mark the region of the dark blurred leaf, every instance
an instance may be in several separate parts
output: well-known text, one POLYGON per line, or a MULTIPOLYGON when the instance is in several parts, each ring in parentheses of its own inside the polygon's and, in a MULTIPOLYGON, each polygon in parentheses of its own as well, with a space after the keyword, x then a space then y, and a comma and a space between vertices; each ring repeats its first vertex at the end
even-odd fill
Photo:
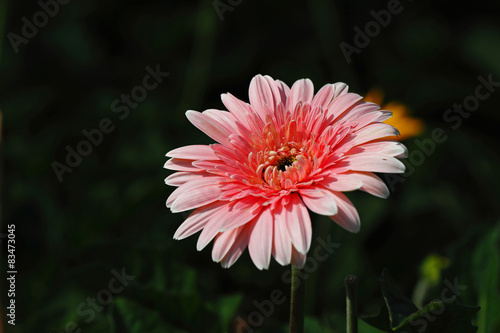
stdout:
POLYGON ((499 279, 500 275, 500 224, 498 224, 488 232, 480 239, 476 248, 473 254, 474 264, 472 271, 476 276, 476 281, 478 281, 479 303, 482 309, 478 316, 478 325, 480 328, 480 332, 500 332, 500 319, 499 315, 500 311, 499 279))
POLYGON ((364 317, 363 320, 373 326, 386 332, 411 333, 425 332, 430 333, 475 333, 478 329, 471 324, 474 315, 479 311, 480 307, 475 307, 460 305, 455 299, 450 303, 445 303, 441 301, 434 301, 428 304, 419 310, 410 300, 400 293, 393 279, 385 268, 382 275, 379 279, 383 296, 385 300, 387 308, 383 308, 378 315, 371 317, 364 317))
POLYGON ((144 307, 132 301, 125 298, 117 298, 115 302, 120 316, 123 321, 124 326, 117 326, 120 327, 126 327, 128 333, 142 333, 146 332, 155 333, 163 333, 167 332, 172 333, 185 333, 186 331, 173 327, 163 321, 158 311, 152 310, 144 307))
POLYGON ((225 328, 229 327, 229 323, 234 316, 243 298, 241 294, 234 294, 236 295, 231 295, 219 298, 215 301, 208 304, 207 308, 218 316, 220 320, 221 326, 225 328))
POLYGON ((401 294, 395 282, 392 277, 389 273, 387 269, 384 269, 380 278, 379 279, 383 296, 387 307, 389 311, 389 315, 392 329, 399 327, 402 321, 413 313, 419 310, 407 297, 401 294))

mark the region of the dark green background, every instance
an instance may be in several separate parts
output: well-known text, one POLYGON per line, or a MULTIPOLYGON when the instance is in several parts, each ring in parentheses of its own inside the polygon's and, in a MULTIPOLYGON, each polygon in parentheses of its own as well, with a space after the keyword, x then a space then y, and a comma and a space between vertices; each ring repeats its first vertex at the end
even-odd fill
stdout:
MULTIPOLYGON (((256 332, 286 332, 289 287, 280 277, 288 269, 273 262, 268 271, 257 271, 247 253, 228 271, 211 261, 210 246, 198 254, 195 237, 176 242, 171 237, 187 214, 171 214, 164 203, 173 188, 164 185, 166 152, 182 145, 211 143, 184 116, 185 110, 223 109, 219 94, 229 92, 246 101, 250 79, 261 72, 291 84, 299 78, 310 77, 318 90, 323 84, 341 81, 348 83, 352 91, 363 94, 376 85, 386 92, 386 101, 397 100, 406 104, 427 126, 419 138, 404 141, 411 151, 420 149, 415 140, 428 140, 434 128, 442 128, 448 137, 385 201, 362 192, 349 194, 361 215, 361 232, 353 236, 326 218, 314 217, 314 237, 330 238, 341 246, 307 279, 306 322, 309 332, 344 332, 344 276, 358 274, 361 312, 370 312, 381 299, 377 278, 386 266, 408 298, 419 279, 419 264, 433 252, 451 258, 451 264, 440 280, 456 278, 467 288, 458 299, 465 304, 484 307, 476 318, 480 333, 500 332, 498 221, 500 216, 499 91, 495 91, 456 131, 442 119, 445 111, 474 92, 480 75, 500 81, 500 3, 496 1, 402 1, 403 10, 348 64, 339 47, 340 42, 353 43, 355 25, 362 28, 373 19, 369 11, 386 9, 388 1, 242 1, 220 19, 211 1, 70 1, 16 53, 6 35, 11 32, 20 35, 24 16, 30 20, 41 7, 34 1, 0 1, 0 106, 3 113, 1 194, 2 234, 7 234, 7 224, 16 224, 16 327, 6 326, 6 239, 2 237, 1 282, 2 318, 8 332, 63 332, 67 323, 73 320, 82 332, 235 332, 236 317, 246 318, 256 308, 252 302, 268 299, 273 288, 283 290, 287 298, 256 332), (67 145, 74 148, 84 137, 81 131, 97 128, 102 118, 110 118, 116 128, 60 183, 50 165, 55 161, 64 163, 67 145), (111 109, 112 102, 141 83, 148 65, 171 74, 122 120, 111 109), (114 269, 136 276, 89 324, 77 312, 78 305, 108 286, 114 269)), ((431 289, 426 300, 440 297, 442 283, 431 289)))

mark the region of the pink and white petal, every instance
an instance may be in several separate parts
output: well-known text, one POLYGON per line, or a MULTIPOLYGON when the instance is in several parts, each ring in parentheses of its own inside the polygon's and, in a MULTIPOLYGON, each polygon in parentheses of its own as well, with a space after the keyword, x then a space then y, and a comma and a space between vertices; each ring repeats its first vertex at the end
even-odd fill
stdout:
POLYGON ((226 215, 229 211, 229 205, 227 204, 225 205, 221 205, 216 209, 213 212, 209 221, 207 222, 200 235, 197 242, 197 250, 200 251, 208 245, 212 240, 219 232, 221 218, 226 215))
MULTIPOLYGON (((256 112, 260 115, 261 119, 265 119, 265 116, 268 110, 273 110, 275 106, 273 91, 269 85, 269 83, 267 79, 261 75, 256 75, 252 80, 250 84, 249 91, 249 97, 250 103, 256 112)), ((278 89, 276 88, 276 93, 279 93, 278 89)))
POLYGON ((223 205, 227 204, 223 202, 216 202, 197 209, 181 224, 174 234, 173 238, 177 240, 181 240, 190 236, 204 228, 206 224, 210 221, 215 211, 219 210, 223 205))
POLYGON ((305 254, 303 254, 298 251, 293 247, 292 251, 292 255, 291 262, 295 267, 299 268, 303 268, 305 264, 307 259, 307 255, 305 254))
POLYGON ((184 190, 179 187, 178 187, 170 194, 166 201, 166 207, 169 208, 170 208, 175 200, 182 194, 183 191, 184 190))
POLYGON ((362 181, 363 185, 361 188, 361 190, 373 195, 384 199, 388 197, 390 193, 388 188, 384 182, 380 178, 374 174, 370 172, 355 172, 356 176, 362 181))
POLYGON ((342 82, 338 82, 333 84, 334 92, 334 94, 332 98, 334 99, 338 97, 347 93, 348 93, 349 86, 346 84, 342 82))
POLYGON ((342 95, 341 95, 334 99, 328 107, 328 111, 325 112, 327 120, 332 120, 339 117, 341 115, 363 98, 357 94, 353 93, 347 93, 342 95))
POLYGON ((238 228, 225 232, 219 233, 214 242, 212 250, 212 260, 215 262, 220 262, 229 251, 233 245, 237 238, 241 230, 240 228, 238 228))
MULTIPOLYGON (((192 180, 181 185, 171 193, 166 203, 169 209, 177 199, 187 191, 193 189, 216 184, 223 180, 223 178, 210 175, 199 172, 200 176, 202 176, 192 180)), ((192 173, 195 174, 197 173, 192 173)))
POLYGON ((249 231, 250 227, 244 226, 238 236, 233 245, 229 250, 221 262, 223 268, 229 268, 234 264, 244 251, 248 245, 249 239, 249 235, 250 235, 249 231))
POLYGON ((335 201, 335 196, 328 190, 321 187, 312 187, 310 188, 305 188, 299 189, 299 193, 303 201, 307 207, 312 211, 318 214, 327 216, 337 214, 337 207, 335 201))
POLYGON ((273 234, 273 216, 270 209, 264 209, 258 217, 256 217, 250 232, 250 237, 248 247, 250 255, 254 263, 259 270, 266 269, 269 267, 270 259, 272 250, 273 234))
MULTIPOLYGON (((355 121, 359 118, 368 113, 379 111, 380 106, 374 103, 369 102, 359 101, 354 106, 349 112, 343 114, 339 117, 337 119, 338 122, 342 122, 347 123, 355 121)), ((380 115, 381 119, 385 116, 380 115)))
POLYGON ((300 102, 305 103, 310 103, 314 95, 314 87, 312 81, 308 79, 300 79, 293 84, 291 89, 289 98, 287 102, 287 109, 290 110, 294 109, 296 105, 300 102))
POLYGON ((220 232, 224 232, 241 226, 247 223, 257 216, 262 208, 263 201, 251 196, 241 200, 235 204, 231 211, 222 221, 220 229, 220 232))
POLYGON ((359 232, 360 228, 360 219, 357 211, 352 203, 343 193, 339 192, 332 192, 336 197, 336 201, 338 209, 338 214, 329 217, 342 227, 347 230, 351 232, 355 233, 359 232))
MULTIPOLYGON (((322 181, 322 185, 332 191, 341 192, 353 191, 361 188, 363 184, 361 180, 353 173, 340 173, 338 174, 332 174, 322 181)), ((328 215, 333 215, 332 213, 328 215)))
POLYGON ((194 172, 175 172, 167 177, 165 180, 165 184, 171 186, 179 186, 184 184, 190 181, 193 181, 198 179, 208 174, 203 173, 199 172, 192 173, 194 172))
POLYGON ((329 105, 333 98, 335 91, 333 84, 327 84, 321 88, 316 94, 313 99, 311 104, 314 108, 314 106, 319 106, 323 108, 323 109, 327 109, 328 104, 329 105))
POLYGON ((208 136, 214 140, 222 144, 227 145, 228 143, 228 138, 231 133, 226 130, 222 125, 218 123, 212 118, 202 113, 192 110, 186 111, 186 116, 191 123, 203 132, 208 136))
POLYGON ((385 154, 392 157, 402 158, 406 158, 408 155, 408 151, 405 145, 400 142, 387 140, 387 141, 370 142, 359 146, 354 147, 353 150, 357 149, 360 151, 378 153, 385 154))
MULTIPOLYGON (((174 213, 180 212, 200 207, 211 203, 219 199, 221 193, 220 184, 211 184, 207 181, 206 186, 189 187, 179 195, 176 200, 172 203, 171 210, 174 213)), ((189 183, 182 186, 183 187, 189 185, 189 183)))
POLYGON ((290 88, 283 82, 279 80, 276 80, 275 82, 277 87, 280 94, 281 101, 284 106, 287 105, 287 101, 288 97, 290 94, 290 88))
POLYGON ((272 250, 272 254, 276 261, 280 264, 284 266, 290 264, 291 260, 292 247, 292 243, 286 226, 287 221, 286 220, 285 210, 282 205, 278 205, 274 217, 275 217, 274 224, 274 240, 272 250))
POLYGON ((237 131, 237 128, 235 124, 236 120, 235 116, 231 113, 227 111, 223 111, 214 109, 209 109, 204 111, 203 110, 203 114, 213 119, 214 122, 222 126, 223 127, 225 132, 228 133, 233 133, 237 131))
POLYGON ((234 116, 241 124, 246 124, 246 115, 248 112, 248 105, 247 103, 240 100, 228 92, 227 94, 223 94, 221 95, 221 99, 223 103, 226 107, 234 116))
POLYGON ((271 76, 267 75, 265 75, 264 78, 267 82, 269 87, 271 90, 273 97, 273 104, 271 105, 273 109, 274 109, 281 100, 281 94, 280 90, 277 85, 275 81, 271 76))
POLYGON ((204 171, 192 165, 193 161, 194 160, 181 159, 175 158, 173 158, 169 160, 164 164, 164 168, 167 169, 177 171, 184 171, 197 172, 204 171))
POLYGON ((395 136, 399 135, 399 131, 391 125, 384 123, 376 123, 368 125, 361 129, 355 132, 352 140, 353 146, 355 146, 375 140, 391 136, 395 136))
POLYGON ((301 253, 306 254, 310 248, 312 236, 312 227, 310 217, 305 204, 297 193, 292 193, 290 196, 290 202, 285 207, 288 233, 295 248, 301 253))
POLYGON ((357 171, 375 172, 390 173, 405 173, 405 166, 402 162, 397 159, 384 154, 372 153, 362 153, 360 154, 352 155, 345 158, 345 161, 348 161, 350 170, 357 171))
POLYGON ((378 153, 387 155, 392 157, 403 158, 407 157, 408 151, 406 147, 402 143, 395 141, 387 140, 381 141, 371 142, 359 145, 352 148, 346 153, 349 155, 364 153, 378 153))
POLYGON ((207 145, 190 145, 184 146, 170 151, 165 155, 168 157, 177 158, 191 160, 216 160, 218 159, 214 153, 213 149, 207 145))

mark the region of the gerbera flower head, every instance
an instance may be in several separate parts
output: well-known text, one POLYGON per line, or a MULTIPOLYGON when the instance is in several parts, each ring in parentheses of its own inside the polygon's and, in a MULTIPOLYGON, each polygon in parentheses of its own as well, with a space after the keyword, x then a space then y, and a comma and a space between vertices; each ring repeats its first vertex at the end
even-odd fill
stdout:
POLYGON ((178 148, 169 152, 165 168, 178 171, 166 178, 166 184, 178 187, 167 200, 167 205, 173 213, 195 209, 176 231, 174 239, 183 239, 200 231, 196 249, 201 250, 213 240, 212 259, 229 268, 247 247, 254 263, 260 269, 267 269, 272 255, 280 265, 292 264, 302 268, 311 243, 312 228, 308 209, 315 213, 328 216, 346 230, 357 233, 360 228, 359 215, 351 202, 342 192, 360 189, 378 197, 387 198, 389 191, 385 184, 374 172, 391 173, 403 173, 406 167, 397 159, 407 155, 406 147, 399 142, 380 139, 399 133, 394 127, 383 122, 391 116, 391 112, 380 110, 378 105, 361 101, 362 97, 349 91, 345 83, 326 84, 315 95, 313 84, 309 79, 298 80, 290 88, 284 83, 269 76, 258 75, 251 80, 249 91, 249 104, 228 93, 221 96, 227 111, 210 109, 203 112, 187 111, 186 115, 190 122, 216 142, 210 145, 195 145, 178 148))

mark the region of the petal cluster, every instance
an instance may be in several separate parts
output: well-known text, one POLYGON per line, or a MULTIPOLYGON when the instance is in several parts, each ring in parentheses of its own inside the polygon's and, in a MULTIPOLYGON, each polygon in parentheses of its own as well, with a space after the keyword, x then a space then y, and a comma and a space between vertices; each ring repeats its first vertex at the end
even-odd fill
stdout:
POLYGON ((390 193, 385 184, 375 173, 402 173, 406 169, 399 159, 408 155, 405 145, 385 138, 398 135, 398 130, 383 121, 391 117, 391 112, 380 110, 377 104, 361 101, 362 97, 349 91, 345 83, 326 84, 315 95, 312 82, 308 79, 297 80, 290 88, 284 83, 269 76, 258 75, 251 80, 249 91, 249 104, 228 93, 221 96, 227 111, 210 109, 203 112, 187 111, 186 115, 190 122, 216 142, 211 145, 195 145, 178 148, 169 152, 165 168, 176 171, 166 179, 166 184, 178 187, 167 200, 167 206, 174 212, 194 210, 175 232, 174 239, 182 239, 201 231, 196 248, 200 251, 214 239, 212 259, 229 268, 241 255, 247 247, 254 263, 261 270, 269 267, 271 256, 282 265, 292 264, 302 268, 311 244, 312 228, 308 210, 329 217, 348 231, 358 232, 360 228, 359 215, 350 200, 342 193, 359 189, 384 199, 390 193))

